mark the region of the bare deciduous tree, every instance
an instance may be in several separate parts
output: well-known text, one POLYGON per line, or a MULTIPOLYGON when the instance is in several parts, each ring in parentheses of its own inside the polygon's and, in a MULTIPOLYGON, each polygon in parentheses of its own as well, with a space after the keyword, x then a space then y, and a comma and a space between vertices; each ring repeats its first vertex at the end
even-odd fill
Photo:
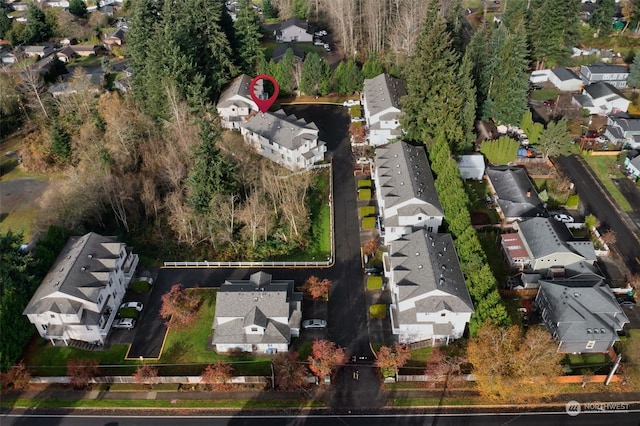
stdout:
POLYGON ((338 346, 333 342, 325 340, 315 340, 312 346, 312 354, 307 358, 310 364, 309 367, 314 374, 320 379, 323 380, 326 376, 330 376, 334 371, 337 366, 346 362, 348 357, 344 348, 338 346))
POLYGON ((89 386, 91 380, 100 373, 98 367, 99 361, 95 359, 70 359, 67 364, 67 375, 70 379, 70 385, 75 389, 83 389, 89 386))
POLYGON ((132 377, 133 377, 134 382, 142 384, 148 384, 151 388, 155 384, 155 380, 158 376, 158 369, 150 365, 144 365, 138 367, 132 377))
POLYGON ((167 320, 168 324, 182 326, 193 323, 196 318, 194 314, 199 306, 200 302, 197 294, 187 290, 180 284, 174 284, 169 291, 161 296, 162 304, 160 312, 161 317, 167 320))

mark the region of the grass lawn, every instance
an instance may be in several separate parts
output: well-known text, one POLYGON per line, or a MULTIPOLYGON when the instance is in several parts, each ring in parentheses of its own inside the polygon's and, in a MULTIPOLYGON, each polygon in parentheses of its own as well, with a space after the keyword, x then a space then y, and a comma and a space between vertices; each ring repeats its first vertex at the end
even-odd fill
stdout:
POLYGON ((312 219, 312 226, 311 230, 312 236, 310 247, 304 255, 304 260, 314 259, 324 259, 331 255, 331 230, 330 226, 331 218, 331 210, 328 204, 330 189, 330 175, 328 169, 321 169, 318 173, 315 185, 309 196, 310 204, 310 211, 312 219))
POLYGON ((201 304, 198 311, 195 315, 197 319, 194 323, 186 327, 176 327, 170 328, 165 341, 162 354, 158 361, 148 361, 159 365, 160 375, 199 375, 208 364, 218 361, 231 362, 234 369, 234 375, 270 375, 270 357, 258 358, 248 354, 234 356, 220 355, 213 351, 207 351, 206 346, 208 341, 213 332, 212 327, 215 311, 215 304, 217 291, 210 289, 191 290, 201 293, 201 304))
POLYGON ((113 345, 108 350, 102 351, 87 351, 64 346, 52 346, 42 339, 38 337, 35 345, 30 345, 26 351, 24 361, 27 368, 31 371, 33 376, 62 376, 66 375, 67 369, 67 361, 73 359, 95 359, 99 360, 100 370, 103 375, 118 375, 123 374, 127 375, 132 374, 135 370, 134 366, 139 365, 139 360, 124 360, 126 354, 130 345, 123 344, 113 345))
POLYGON ((558 91, 556 89, 548 88, 543 88, 543 89, 535 91, 532 92, 530 96, 533 100, 541 101, 550 100, 554 100, 556 99, 558 95, 558 91))
MULTIPOLYGON (((618 189, 612 179, 627 179, 616 166, 617 162, 617 158, 614 156, 597 156, 585 155, 583 157, 614 199, 621 209, 628 213, 632 212, 632 208, 628 201, 618 189)), ((602 220, 603 218, 598 218, 602 220)))
POLYGON ((94 55, 89 55, 91 56, 81 57, 75 59, 69 64, 67 64, 67 69, 72 68, 80 66, 81 67, 97 67, 101 66, 102 62, 102 58, 98 56, 94 55))
POLYGON ((478 232, 478 237, 484 251, 490 267, 498 283, 504 283, 509 275, 509 269, 500 250, 499 236, 499 232, 494 230, 490 230, 486 232, 478 232))
MULTIPOLYGON (((270 375, 270 357, 255 357, 249 354, 243 354, 236 356, 219 355, 213 351, 206 351, 206 345, 213 331, 212 326, 215 309, 216 291, 209 289, 198 289, 201 299, 201 304, 196 314, 197 320, 188 327, 174 327, 168 331, 160 360, 144 360, 149 364, 156 364, 159 370, 159 375, 200 375, 207 365, 219 360, 232 363, 235 375, 270 375)), ((101 375, 131 375, 140 364, 138 359, 125 359, 130 345, 123 344, 113 345, 106 351, 87 351, 61 346, 56 347, 48 345, 44 340, 38 338, 26 353, 25 364, 33 374, 47 376, 66 375, 67 363, 69 359, 98 359, 101 375)))

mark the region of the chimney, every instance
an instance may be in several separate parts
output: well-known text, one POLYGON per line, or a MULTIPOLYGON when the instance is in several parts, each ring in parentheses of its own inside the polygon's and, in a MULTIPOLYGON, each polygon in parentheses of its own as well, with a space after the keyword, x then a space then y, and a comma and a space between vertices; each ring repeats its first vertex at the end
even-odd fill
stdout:
POLYGON ((531 188, 528 189, 526 194, 527 198, 530 198, 531 196, 531 188))

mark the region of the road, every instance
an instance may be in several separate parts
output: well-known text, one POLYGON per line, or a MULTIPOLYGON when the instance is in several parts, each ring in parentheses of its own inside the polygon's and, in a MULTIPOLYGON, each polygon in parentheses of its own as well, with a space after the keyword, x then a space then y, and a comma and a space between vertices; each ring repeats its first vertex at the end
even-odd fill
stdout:
POLYGON ((118 426, 157 426, 162 425, 183 426, 279 426, 284 425, 307 426, 347 425, 352 426, 386 426, 390 425, 407 426, 428 425, 432 426, 467 425, 501 425, 518 426, 565 425, 599 426, 603 424, 614 424, 618 426, 639 426, 640 411, 623 412, 581 413, 573 418, 564 412, 526 413, 517 413, 431 414, 414 414, 408 413, 373 415, 273 415, 263 416, 239 415, 234 417, 216 416, 119 416, 115 415, 105 416, 63 415, 57 416, 41 415, 8 416, 0 417, 2 426, 87 426, 91 425, 118 426))
MULTIPOLYGON (((334 267, 323 269, 266 269, 276 279, 294 279, 297 284, 301 284, 311 275, 331 279, 332 285, 327 310, 328 328, 328 338, 345 349, 350 356, 365 357, 371 360, 373 356, 369 343, 367 308, 360 257, 360 233, 357 212, 357 203, 351 149, 348 134, 349 119, 347 109, 341 106, 315 105, 293 105, 284 107, 285 112, 315 123, 320 130, 320 139, 326 142, 329 156, 333 160, 333 187, 335 258, 334 267)), ((156 358, 160 356, 167 328, 159 315, 161 304, 161 295, 168 291, 173 284, 180 283, 187 288, 192 287, 210 288, 219 286, 226 279, 246 279, 259 269, 164 269, 160 271, 141 317, 128 354, 129 358, 156 358)), ((329 405, 333 407, 362 407, 377 408, 384 404, 381 394, 379 378, 371 368, 365 368, 361 371, 355 366, 349 366, 338 372, 332 385, 339 390, 329 405), (359 373, 354 376, 354 367, 359 373)))
MULTIPOLYGON (((625 212, 620 211, 610 195, 592 172, 584 160, 575 155, 570 156, 562 156, 558 158, 558 163, 567 175, 575 185, 581 200, 585 206, 585 214, 594 214, 600 221, 603 228, 613 230, 617 238, 615 246, 625 264, 631 273, 640 273, 640 265, 638 261, 640 257, 640 237, 638 228, 625 212)), ((634 206, 634 211, 640 211, 640 206, 634 206)))

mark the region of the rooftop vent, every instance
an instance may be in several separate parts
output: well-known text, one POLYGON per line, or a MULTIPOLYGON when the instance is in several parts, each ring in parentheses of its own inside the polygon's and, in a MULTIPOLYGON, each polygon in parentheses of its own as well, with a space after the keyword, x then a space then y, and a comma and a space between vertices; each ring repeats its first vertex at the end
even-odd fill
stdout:
POLYGON ((418 252, 416 252, 415 255, 418 256, 421 254, 418 252))
POLYGON ((88 257, 89 258, 91 258, 89 259, 93 258, 93 254, 89 254, 88 257))
POLYGON ((423 265, 418 265, 418 269, 422 269, 423 267, 423 265))
POLYGON ((84 267, 81 267, 81 269, 82 271, 86 271, 86 267, 82 266, 84 267))

